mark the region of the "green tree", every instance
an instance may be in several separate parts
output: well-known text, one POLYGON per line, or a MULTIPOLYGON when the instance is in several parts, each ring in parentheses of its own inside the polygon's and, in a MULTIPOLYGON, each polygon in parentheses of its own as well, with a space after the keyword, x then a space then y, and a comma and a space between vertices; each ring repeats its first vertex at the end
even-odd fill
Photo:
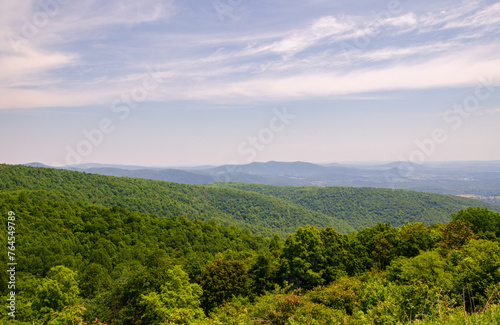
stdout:
POLYGON ((469 310, 483 308, 488 298, 486 294, 492 287, 499 284, 500 280, 500 243, 484 240, 473 240, 468 244, 463 246, 462 250, 453 252, 451 258, 455 266, 454 275, 457 283, 461 285, 461 292, 456 293, 465 296, 465 302, 469 310))
POLYGON ((377 225, 370 227, 364 229, 357 234, 357 236, 360 241, 366 248, 368 253, 379 270, 384 270, 387 265, 389 265, 392 259, 397 256, 398 238, 398 229, 393 227, 388 223, 384 224, 378 223, 377 225))
POLYGON ((406 222, 399 230, 398 235, 398 254, 402 256, 411 257, 417 256, 421 251, 426 251, 432 248, 434 244, 431 234, 425 227, 424 223, 419 222, 417 223, 410 223, 406 222))
POLYGON ((346 243, 346 248, 347 250, 345 260, 345 265, 347 274, 351 276, 362 273, 371 268, 373 262, 364 243, 362 243, 360 239, 356 233, 350 233, 344 236, 346 243))
POLYGON ((96 294, 100 290, 104 290, 108 288, 111 282, 111 278, 109 274, 107 269, 100 264, 92 263, 86 267, 80 279, 80 284, 82 295, 86 297, 90 297, 96 294))
POLYGON ((235 260, 227 260, 217 259, 206 266, 204 271, 198 281, 202 287, 203 291, 202 299, 201 299, 203 309, 207 312, 220 305, 231 300, 234 297, 241 296, 246 296, 248 292, 248 275, 245 266, 242 262, 235 260))
POLYGON ((138 303, 142 295, 146 295, 151 292, 159 293, 163 284, 168 280, 168 270, 174 266, 173 262, 164 250, 156 249, 149 252, 146 261, 145 266, 136 269, 133 275, 128 280, 120 297, 120 316, 124 321, 125 324, 139 324, 142 322, 141 317, 144 312, 144 306, 138 303))
POLYGON ((488 210, 488 208, 470 207, 464 210, 460 210, 457 214, 453 215, 451 220, 455 222, 459 220, 469 221, 471 224, 471 228, 473 232, 481 238, 491 240, 496 238, 500 238, 500 213, 488 210))
POLYGON ((271 240, 269 244, 269 251, 277 258, 281 255, 283 247, 283 243, 279 235, 276 234, 271 240))
POLYGON ((204 317, 203 311, 200 307, 200 298, 202 295, 202 288, 197 284, 190 284, 188 274, 179 266, 174 266, 173 268, 166 271, 166 276, 164 284, 162 284, 160 292, 153 291, 146 294, 141 295, 139 305, 143 307, 144 312, 142 316, 142 321, 147 324, 158 324, 162 323, 175 324, 191 324, 195 319, 199 319, 204 317))
POLYGON ((282 263, 281 272, 283 279, 294 285, 294 288, 299 288, 310 289, 325 282, 323 278, 325 263, 325 248, 320 233, 316 227, 309 225, 299 228, 296 232, 288 237, 285 242, 282 257, 282 263))
POLYGON ((324 249, 325 261, 324 272, 323 277, 327 284, 347 274, 346 268, 347 248, 346 236, 340 234, 331 227, 328 227, 320 230, 321 237, 325 250, 324 249))
POLYGON ((440 244, 441 247, 445 249, 445 251, 450 250, 456 250, 469 243, 471 239, 475 238, 475 235, 471 228, 472 226, 471 222, 464 220, 458 219, 444 225, 442 229, 442 241, 440 244))
POLYGON ((439 287, 447 292, 453 285, 453 275, 447 261, 436 251, 427 251, 415 257, 409 258, 401 257, 393 261, 390 266, 387 266, 386 275, 389 280, 402 284, 425 284, 431 287, 439 287))
POLYGON ((52 313, 63 311, 64 307, 76 305, 80 300, 77 278, 77 273, 63 266, 56 266, 51 268, 47 275, 36 288, 36 296, 34 300, 32 308, 38 316, 40 314, 43 321, 50 319, 52 313))
POLYGON ((83 315, 86 309, 82 304, 71 306, 65 306, 62 311, 55 312, 51 315, 51 319, 47 323, 47 325, 79 325, 84 324, 83 321, 84 320, 83 315))
POLYGON ((251 293, 257 295, 262 295, 264 292, 273 290, 276 282, 276 278, 279 267, 278 260, 269 252, 263 252, 258 255, 256 260, 248 272, 251 280, 251 293))

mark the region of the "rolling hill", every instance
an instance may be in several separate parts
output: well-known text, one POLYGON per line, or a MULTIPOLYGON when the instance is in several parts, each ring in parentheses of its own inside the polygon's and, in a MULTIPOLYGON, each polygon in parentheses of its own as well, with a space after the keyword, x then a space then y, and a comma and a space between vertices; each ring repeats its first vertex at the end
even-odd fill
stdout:
POLYGON ((498 212, 499 208, 476 200, 449 196, 400 190, 368 188, 336 187, 332 188, 264 186, 248 184, 190 185, 136 178, 106 176, 58 169, 5 165, 0 165, 0 193, 25 191, 29 197, 51 201, 66 202, 72 205, 95 205, 107 208, 118 206, 131 211, 153 214, 163 217, 184 216, 190 219, 208 220, 213 219, 224 225, 233 225, 250 230, 254 233, 269 236, 276 234, 285 236, 293 232, 302 225, 311 224, 320 227, 332 226, 339 232, 350 232, 381 222, 390 222, 396 227, 406 222, 422 221, 427 224, 450 221, 451 214, 469 206, 487 207, 498 212))
POLYGON ((108 208, 116 206, 133 211, 157 215, 161 217, 186 216, 190 219, 213 220, 225 225, 229 224, 250 230, 256 234, 271 236, 275 234, 285 236, 305 224, 312 224, 321 227, 331 226, 341 232, 346 232, 356 230, 345 222, 305 208, 287 201, 257 193, 229 188, 217 188, 135 178, 105 176, 58 169, 0 165, 0 192, 26 191, 29 197, 72 204, 96 205, 108 208))
POLYGON ((307 187, 275 186, 239 183, 219 183, 212 186, 235 188, 271 196, 291 202, 310 210, 318 212, 346 222, 357 230, 372 226, 378 222, 385 223, 389 222, 396 227, 403 225, 406 221, 417 222, 423 222, 428 225, 439 222, 444 223, 450 221, 450 215, 457 213, 463 206, 476 206, 487 207, 498 212, 500 207, 474 200, 455 196, 413 191, 378 188, 354 187, 307 187))
MULTIPOLYGON (((337 163, 321 165, 303 162, 281 162, 271 161, 264 163, 256 162, 244 165, 233 165, 165 168, 155 167, 89 164, 67 166, 66 169, 113 176, 122 176, 161 180, 187 184, 208 184, 220 182, 247 183, 287 186, 345 186, 385 188, 413 190, 441 194, 460 195, 481 200, 485 202, 500 205, 500 161, 466 161, 444 162, 426 162, 422 164, 399 162, 385 163, 341 164, 337 163)), ((38 163, 27 164, 37 167, 49 167, 38 163)))

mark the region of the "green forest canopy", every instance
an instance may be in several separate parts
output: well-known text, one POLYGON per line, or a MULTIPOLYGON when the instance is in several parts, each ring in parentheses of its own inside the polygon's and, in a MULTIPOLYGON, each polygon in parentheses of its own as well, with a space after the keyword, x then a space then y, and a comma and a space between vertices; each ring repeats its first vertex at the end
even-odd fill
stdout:
POLYGON ((44 199, 75 204, 95 205, 109 208, 116 206, 129 210, 166 217, 184 216, 192 220, 214 220, 225 225, 233 225, 250 230, 254 233, 270 237, 274 235, 287 236, 301 226, 309 224, 319 227, 331 227, 342 233, 360 230, 368 226, 372 226, 380 222, 390 222, 394 226, 400 226, 407 222, 423 222, 427 225, 449 221, 450 215, 470 206, 486 207, 499 212, 500 208, 480 201, 451 196, 409 191, 372 188, 335 187, 329 188, 301 187, 287 187, 241 184, 225 184, 213 186, 187 185, 161 181, 104 176, 57 169, 4 165, 0 165, 0 193, 24 190, 30 198, 44 199))
MULTIPOLYGON (((281 324, 385 324, 416 322, 423 318, 430 324, 470 323, 472 319, 486 324, 500 321, 500 214, 483 207, 465 207, 479 202, 452 197, 415 192, 373 189, 337 188, 299 188, 228 184, 213 186, 192 186, 163 182, 100 176, 62 170, 0 165, 0 214, 6 219, 10 211, 15 212, 15 237, 2 235, 2 246, 15 246, 16 276, 16 320, 2 312, 0 321, 15 324, 118 324, 241 324, 258 323, 281 324)), ((0 272, 0 287, 4 302, 11 296, 9 273, 0 272)), ((1 254, 0 268, 7 270, 7 254, 1 254)))
MULTIPOLYGON (((270 239, 233 226, 222 226, 213 221, 192 221, 184 217, 165 218, 126 210, 119 207, 108 208, 32 198, 21 190, 10 193, 4 192, 0 200, 0 215, 7 216, 9 211, 15 211, 17 232, 16 247, 17 264, 16 319, 14 324, 72 324, 92 323, 124 324, 247 324, 251 322, 277 324, 338 324, 346 321, 350 324, 391 324, 427 319, 429 324, 455 323, 455 319, 466 320, 470 317, 487 324, 500 320, 500 293, 500 214, 481 208, 467 208, 454 215, 451 222, 427 227, 422 223, 407 223, 399 228, 380 223, 355 233, 341 234, 329 227, 319 229, 309 225, 299 228, 283 241, 277 235, 270 239), (477 313, 473 316, 464 315, 464 311, 477 313)), ((7 299, 8 273, 2 272, 0 278, 3 300, 7 299)), ((1 254, 0 267, 7 270, 6 255, 1 254)), ((3 313, 0 320, 4 321, 10 317, 3 313)), ((6 237, 2 236, 3 243, 6 247, 6 237)))

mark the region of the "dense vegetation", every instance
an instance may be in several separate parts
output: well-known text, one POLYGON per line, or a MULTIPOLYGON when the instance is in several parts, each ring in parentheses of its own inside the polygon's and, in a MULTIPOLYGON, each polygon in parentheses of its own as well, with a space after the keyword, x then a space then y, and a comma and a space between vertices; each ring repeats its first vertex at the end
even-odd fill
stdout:
POLYGON ((337 187, 333 188, 295 187, 284 187, 243 184, 231 184, 232 188, 225 186, 213 186, 189 185, 142 179, 111 177, 63 170, 18 166, 0 165, 0 191, 26 190, 28 197, 78 204, 97 205, 108 208, 118 206, 128 210, 157 215, 162 217, 185 216, 192 220, 214 220, 225 225, 235 225, 269 237, 278 234, 283 237, 293 232, 302 225, 309 224, 319 227, 330 226, 342 233, 359 230, 367 226, 372 226, 379 222, 389 222, 398 227, 406 222, 424 222, 428 225, 449 220, 451 214, 469 206, 487 207, 499 211, 499 207, 489 205, 480 201, 457 197, 409 191, 368 188, 359 188, 337 187))
MULTIPOLYGON (((103 301, 111 308, 113 302, 120 304, 121 309, 128 305, 128 295, 133 296, 133 292, 126 293, 131 281, 141 281, 135 277, 152 271, 154 265, 162 268, 156 272, 165 272, 170 266, 179 265, 179 273, 194 278, 201 274, 206 264, 223 252, 235 258, 244 259, 248 252, 257 251, 267 247, 269 240, 259 236, 252 236, 250 231, 230 226, 224 227, 212 222, 191 221, 183 217, 165 218, 132 212, 116 207, 109 209, 92 206, 72 206, 66 203, 42 201, 30 198, 22 192, 14 195, 3 195, 0 201, 0 214, 6 218, 9 211, 15 211, 17 232, 16 245, 18 288, 18 318, 26 320, 33 318, 44 321, 50 318, 50 312, 62 311, 62 307, 70 305, 76 308, 82 297, 93 298, 85 306, 91 310, 88 315, 107 313, 92 308, 100 309, 103 301), (55 283, 60 272, 67 273, 71 283, 55 283), (67 288, 72 288, 73 296, 67 297, 67 288)), ((3 296, 7 294, 8 273, 2 271, 0 279, 3 296)), ((141 283, 132 289, 147 293, 147 284, 141 283)), ((2 255, 1 269, 6 270, 6 256, 2 255)), ((7 246, 6 237, 2 235, 3 247, 7 246)))
MULTIPOLYGON (((69 168, 102 175, 135 177, 168 181, 191 184, 206 184, 218 182, 248 183, 287 186, 338 186, 361 187, 392 188, 453 195, 466 195, 493 204, 500 205, 500 161, 448 162, 430 162, 419 164, 407 164, 400 162, 395 162, 386 164, 358 165, 341 164, 319 165, 303 162, 282 162, 270 161, 265 163, 254 162, 246 165, 229 165, 182 170, 174 169, 146 169, 135 166, 121 166, 77 165, 69 168)), ((34 162, 31 166, 44 166, 34 162)))
MULTIPOLYGON (((90 323, 95 319, 110 324, 244 324, 263 321, 273 324, 336 324, 345 321, 349 324, 391 324, 424 319, 438 323, 446 319, 465 319, 464 312, 479 312, 476 317, 500 319, 500 310, 496 306, 500 301, 500 214, 479 208, 470 208, 455 215, 452 222, 426 228, 422 223, 407 223, 400 229, 381 223, 356 233, 340 234, 332 228, 301 227, 283 242, 277 235, 271 239, 252 235, 248 230, 221 226, 213 222, 191 221, 185 218, 165 218, 132 212, 116 207, 111 209, 31 199, 24 193, 1 196, 0 215, 7 216, 9 211, 15 211, 18 233, 16 244, 17 264, 17 323, 76 324, 81 320, 90 323)), ((3 273, 0 278, 3 300, 7 299, 8 274, 3 273)), ((2 256, 1 267, 6 270, 6 256, 2 256)))
MULTIPOLYGON (((3 166, 0 196, 0 215, 6 220, 10 210, 15 212, 16 234, 16 320, 12 319, 4 308, 0 323, 19 324, 201 324, 387 324, 408 323, 443 324, 500 323, 500 213, 479 207, 460 210, 446 222, 427 226, 421 222, 405 223, 398 228, 386 223, 377 223, 360 231, 343 234, 328 226, 318 227, 304 224, 286 237, 253 235, 250 230, 230 225, 222 225, 214 220, 202 221, 191 215, 166 209, 182 198, 185 209, 190 208, 192 187, 166 183, 114 178, 63 171, 3 166), (171 211, 172 216, 138 212, 138 208, 151 209, 166 189, 171 189, 170 196, 158 201, 159 211, 171 211), (91 192, 110 195, 101 198, 91 192), (135 191, 144 202, 134 198, 135 191), (124 208, 125 203, 137 209, 124 208)), ((254 207, 261 207, 259 199, 267 196, 234 189, 214 189, 222 202, 221 193, 250 193, 254 207)), ((0 272, 0 287, 3 302, 9 297, 9 273, 0 272)), ((0 267, 7 271, 7 254, 1 254, 0 267)), ((236 206, 240 203, 230 196, 224 207, 236 206)), ((8 237, 4 230, 1 235, 3 248, 7 246, 8 237)), ((286 199, 276 198, 277 202, 287 203, 286 199)))
POLYGON ((342 232, 354 230, 347 223, 286 201, 256 193, 229 188, 223 189, 150 180, 104 176, 64 170, 18 166, 0 165, 0 191, 25 190, 30 198, 48 199, 76 204, 91 204, 109 208, 116 206, 129 210, 157 215, 163 217, 185 216, 192 220, 213 220, 226 225, 234 225, 251 230, 254 233, 269 236, 276 234, 285 236, 304 224, 308 223, 321 227, 332 226, 342 232))
POLYGON ((374 225, 378 222, 389 223, 397 227, 404 225, 406 221, 422 222, 428 225, 435 223, 443 223, 450 220, 450 215, 455 213, 464 207, 471 206, 489 207, 491 209, 499 211, 497 207, 477 201, 454 196, 402 190, 373 188, 335 187, 299 187, 277 186, 237 183, 220 183, 213 186, 222 187, 229 187, 259 193, 292 202, 305 208, 345 221, 357 230, 374 225))

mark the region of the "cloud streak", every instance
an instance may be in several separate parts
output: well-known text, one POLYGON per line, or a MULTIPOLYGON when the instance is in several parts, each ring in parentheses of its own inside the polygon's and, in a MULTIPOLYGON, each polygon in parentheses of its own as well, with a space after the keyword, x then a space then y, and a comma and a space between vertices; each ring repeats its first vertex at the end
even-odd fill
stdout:
MULTIPOLYGON (((17 7, 5 2, 5 8, 11 15, 3 13, 0 47, 0 68, 4 73, 0 78, 0 94, 5 95, 0 108, 12 108, 91 105, 102 102, 126 90, 140 78, 145 65, 160 65, 165 82, 154 99, 160 101, 201 99, 206 100, 250 100, 319 97, 403 89, 458 87, 475 83, 478 78, 486 74, 500 77, 500 62, 496 58, 499 48, 490 38, 498 34, 500 19, 500 3, 489 4, 479 1, 431 12, 404 11, 396 15, 374 15, 322 14, 310 19, 300 21, 291 29, 240 32, 203 30, 203 27, 187 32, 175 32, 182 6, 179 2, 154 0, 101 2, 94 0, 82 2, 70 1, 31 39, 15 53, 6 40, 9 32, 22 30, 24 22, 42 9, 33 1, 17 7)), ((210 21, 199 21, 200 26, 213 26, 210 21)))

